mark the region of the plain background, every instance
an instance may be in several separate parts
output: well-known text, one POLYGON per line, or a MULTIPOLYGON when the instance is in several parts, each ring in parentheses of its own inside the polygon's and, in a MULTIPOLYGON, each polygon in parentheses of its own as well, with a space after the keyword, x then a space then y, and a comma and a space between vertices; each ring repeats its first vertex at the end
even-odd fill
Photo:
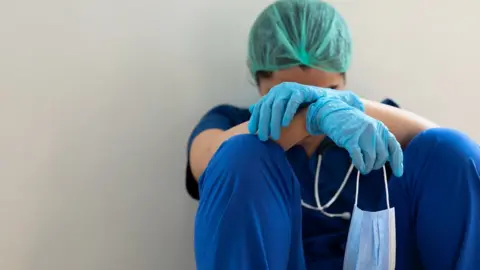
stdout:
MULTIPOLYGON (((255 17, 270 1, 246 0, 199 0, 195 1, 129 0, 88 0, 76 1, 54 0, 3 0, 0 6, 0 270, 123 270, 194 269, 192 234, 196 204, 184 191, 185 143, 192 127, 209 107, 224 102, 245 106, 257 98, 257 92, 251 83, 245 66, 246 40, 248 29, 255 17)), ((333 2, 345 16, 351 27, 354 39, 353 69, 348 74, 349 88, 370 99, 393 98, 402 106, 446 126, 458 128, 468 133, 476 140, 480 140, 478 97, 480 50, 480 36, 476 28, 480 23, 480 1, 407 0, 401 1, 338 0, 333 2)))

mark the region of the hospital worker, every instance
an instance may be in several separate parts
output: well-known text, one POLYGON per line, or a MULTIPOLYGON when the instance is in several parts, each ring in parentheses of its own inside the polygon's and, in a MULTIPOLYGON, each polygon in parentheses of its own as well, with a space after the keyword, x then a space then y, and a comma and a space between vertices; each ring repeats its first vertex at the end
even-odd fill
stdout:
MULTIPOLYGON (((248 109, 223 104, 208 111, 194 128, 188 143, 188 158, 186 182, 189 194, 199 200, 194 229, 194 245, 197 270, 221 270, 382 269, 480 269, 480 147, 462 132, 440 127, 416 114, 400 109, 392 99, 381 103, 361 98, 353 92, 344 90, 352 52, 351 35, 344 19, 330 4, 317 0, 281 0, 271 4, 258 15, 249 32, 247 62, 261 98, 248 109)), ((456 100, 452 91, 451 102, 458 106, 463 100, 456 100)), ((402 79, 405 88, 409 88, 408 81, 402 79)), ((408 43, 408 35, 402 38, 408 43)))

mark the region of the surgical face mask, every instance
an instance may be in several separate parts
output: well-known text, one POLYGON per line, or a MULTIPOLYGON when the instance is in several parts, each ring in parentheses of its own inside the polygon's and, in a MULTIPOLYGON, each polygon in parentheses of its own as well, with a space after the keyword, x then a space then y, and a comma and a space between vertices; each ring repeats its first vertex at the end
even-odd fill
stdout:
POLYGON ((314 195, 315 199, 316 207, 306 203, 302 200, 301 202, 302 206, 310 209, 315 210, 322 212, 326 216, 332 218, 339 217, 347 220, 351 218, 351 213, 347 212, 339 213, 335 214, 324 211, 333 204, 337 199, 340 194, 343 190, 354 168, 353 164, 351 164, 345 177, 339 188, 332 198, 324 205, 321 205, 319 194, 319 175, 321 167, 322 160, 322 156, 319 154, 318 158, 315 176, 314 187, 314 195))
POLYGON ((318 187, 319 185, 319 174, 323 157, 319 154, 316 171, 314 186, 314 192, 316 207, 308 204, 302 200, 302 206, 311 209, 319 211, 331 218, 339 217, 345 219, 349 219, 352 215, 346 247, 343 270, 389 270, 395 268, 396 244, 395 212, 394 208, 390 208, 386 169, 383 167, 384 182, 386 193, 386 197, 387 209, 381 211, 373 212, 364 211, 358 208, 358 197, 360 172, 357 172, 355 199, 353 214, 346 212, 335 214, 324 211, 333 204, 343 190, 354 168, 353 164, 351 164, 343 181, 339 188, 332 198, 323 207, 320 202, 318 187))
POLYGON ((394 208, 390 208, 389 199, 388 187, 385 167, 383 167, 386 196, 387 209, 374 212, 364 211, 357 207, 360 172, 357 175, 356 186, 355 203, 346 246, 343 269, 346 270, 391 270, 395 269, 396 249, 396 242, 395 213, 394 208))

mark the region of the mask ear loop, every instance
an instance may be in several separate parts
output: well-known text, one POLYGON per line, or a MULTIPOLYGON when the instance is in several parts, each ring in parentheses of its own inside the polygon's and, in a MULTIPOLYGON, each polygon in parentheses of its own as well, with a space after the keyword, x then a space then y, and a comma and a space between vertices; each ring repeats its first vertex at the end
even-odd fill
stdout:
POLYGON ((387 179, 387 175, 386 171, 385 166, 383 166, 384 180, 386 195, 386 199, 387 209, 390 209, 389 197, 389 193, 387 179))
MULTIPOLYGON (((385 166, 383 166, 383 174, 384 182, 386 193, 386 199, 387 209, 390 209, 389 196, 388 186, 387 175, 385 166)), ((358 171, 357 174, 356 183, 355 202, 355 206, 357 206, 358 200, 359 181, 360 177, 360 171, 358 171)))

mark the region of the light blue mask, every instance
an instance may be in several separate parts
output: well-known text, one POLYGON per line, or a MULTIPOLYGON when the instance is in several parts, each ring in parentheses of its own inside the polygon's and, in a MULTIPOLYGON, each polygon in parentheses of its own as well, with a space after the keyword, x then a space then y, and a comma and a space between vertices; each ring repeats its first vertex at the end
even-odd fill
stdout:
POLYGON ((395 269, 396 249, 396 245, 395 212, 394 208, 390 208, 388 188, 385 167, 383 167, 384 179, 386 194, 387 209, 375 212, 370 212, 359 209, 357 205, 360 173, 357 174, 356 186, 355 203, 348 236, 343 267, 344 270, 386 270, 395 269))

